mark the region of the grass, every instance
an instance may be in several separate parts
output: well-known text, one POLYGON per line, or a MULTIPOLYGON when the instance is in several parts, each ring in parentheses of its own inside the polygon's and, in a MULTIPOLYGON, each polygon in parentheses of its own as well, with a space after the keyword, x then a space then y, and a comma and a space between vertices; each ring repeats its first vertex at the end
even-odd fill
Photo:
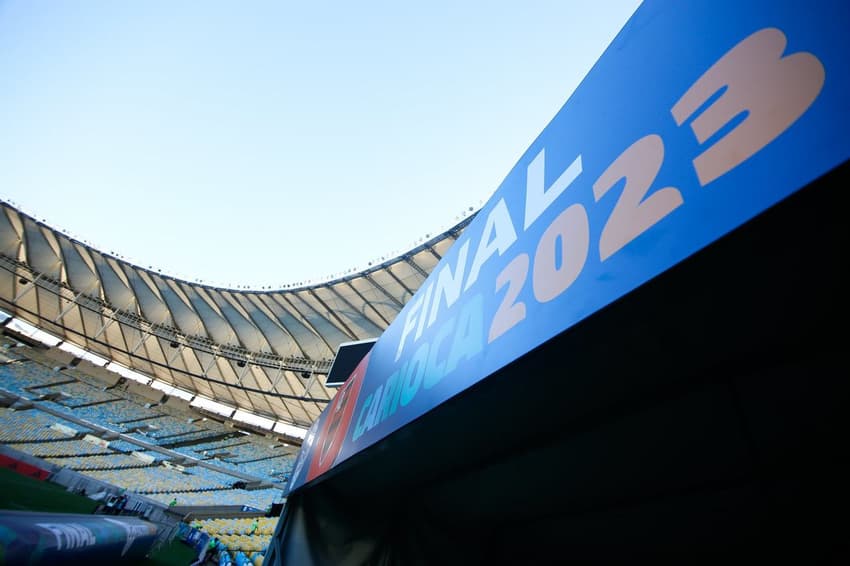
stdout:
MULTIPOLYGON (((64 513, 92 514, 99 502, 69 492, 59 485, 34 479, 5 468, 0 468, 0 510, 64 513)), ((179 540, 175 539, 154 552, 139 564, 162 566, 185 566, 197 557, 193 549, 179 540)))
POLYGON ((5 468, 0 468, 0 509, 19 511, 33 511, 67 513, 91 514, 97 506, 97 502, 82 496, 68 492, 61 486, 27 477, 5 468))
POLYGON ((143 564, 145 565, 168 566, 184 566, 191 563, 197 556, 196 552, 186 544, 176 538, 151 554, 143 564))

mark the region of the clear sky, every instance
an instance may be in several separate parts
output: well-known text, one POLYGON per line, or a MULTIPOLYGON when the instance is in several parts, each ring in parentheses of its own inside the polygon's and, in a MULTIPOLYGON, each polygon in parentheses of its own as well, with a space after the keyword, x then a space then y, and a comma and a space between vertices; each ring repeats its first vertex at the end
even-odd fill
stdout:
POLYGON ((409 250, 418 240, 455 224, 463 212, 486 201, 531 142, 549 122, 639 4, 638 0, 299 2, 145 0, 140 2, 0 0, 0 196, 40 219, 104 250, 184 278, 222 285, 258 287, 326 278, 392 252, 409 250))

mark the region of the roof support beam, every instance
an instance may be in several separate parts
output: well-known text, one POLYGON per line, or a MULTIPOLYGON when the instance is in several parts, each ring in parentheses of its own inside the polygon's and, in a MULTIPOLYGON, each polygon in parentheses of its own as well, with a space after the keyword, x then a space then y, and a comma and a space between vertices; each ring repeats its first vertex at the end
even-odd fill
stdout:
POLYGON ((383 295, 389 299, 398 306, 400 311, 404 305, 396 298, 389 293, 383 286, 376 283, 374 279, 368 274, 363 273, 364 279, 366 279, 380 291, 383 295))
POLYGON ((87 289, 83 291, 79 292, 74 295, 72 299, 68 299, 69 303, 58 315, 52 322, 57 323, 65 316, 75 307, 79 306, 78 302, 81 297, 90 293, 90 292, 98 287, 98 282, 96 279, 93 284, 87 289))
POLYGON ((384 317, 376 307, 369 301, 352 285, 350 280, 346 280, 345 282, 352 291, 364 302, 364 306, 370 307, 384 323, 384 329, 390 325, 390 321, 384 317))
POLYGON ((407 256, 405 259, 406 262, 423 277, 423 280, 428 278, 427 277, 430 275, 417 264, 412 256, 407 256))
POLYGON ((356 335, 342 319, 336 312, 329 308, 327 304, 311 289, 308 289, 308 293, 315 298, 324 309, 326 309, 327 313, 333 317, 342 327, 348 336, 353 339, 357 339, 356 335))
POLYGON ((13 303, 17 303, 18 301, 36 288, 38 281, 44 278, 43 274, 37 274, 35 278, 28 282, 24 277, 16 274, 18 278, 18 282, 21 286, 21 290, 15 294, 13 299, 13 303), (25 283, 21 283, 21 281, 26 281, 25 283))

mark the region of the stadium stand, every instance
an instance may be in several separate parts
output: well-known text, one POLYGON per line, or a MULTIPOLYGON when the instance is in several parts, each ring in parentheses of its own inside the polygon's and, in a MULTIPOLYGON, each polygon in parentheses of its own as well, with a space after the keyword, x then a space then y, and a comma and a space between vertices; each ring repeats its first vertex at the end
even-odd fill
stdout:
MULTIPOLYGON (((235 478, 223 481, 218 478, 209 478, 199 474, 185 473, 167 467, 156 465, 136 466, 132 469, 110 470, 103 469, 88 474, 93 477, 125 489, 139 493, 147 494, 181 492, 208 491, 226 492, 232 483, 237 482, 235 478)), ((209 499, 208 505, 222 505, 231 504, 227 497, 226 493, 215 493, 222 496, 216 499, 209 499)))
MULTIPOLYGON (((126 391, 115 389, 107 393, 78 380, 67 384, 75 399, 94 400, 103 392, 110 396, 109 401, 72 407, 48 400, 34 401, 37 405, 24 410, 0 407, 0 441, 15 449, 39 458, 50 464, 82 473, 91 478, 130 492, 146 495, 166 506, 175 498, 184 506, 244 506, 264 511, 283 496, 279 488, 242 489, 249 484, 259 487, 263 481, 280 481, 281 476, 267 473, 259 463, 272 462, 281 468, 292 458, 265 439, 235 431, 220 422, 195 415, 187 415, 185 407, 166 407, 166 411, 183 413, 182 418, 138 404, 139 395, 133 400, 116 397, 126 391), (81 437, 93 431, 85 426, 38 409, 42 405, 115 433, 133 430, 123 438, 104 439, 94 436, 81 437), (203 450, 230 450, 239 447, 232 462, 207 458, 210 463, 220 465, 218 470, 186 461, 186 457, 203 457, 203 450), (179 440, 190 444, 180 449, 179 463, 172 463, 173 457, 136 444, 134 438, 156 446, 179 440)), ((28 387, 50 385, 50 380, 59 374, 26 357, 24 362, 1 365, 4 389, 23 398, 41 396, 29 395, 28 387)))
POLYGON ((244 435, 238 435, 240 436, 207 442, 201 442, 194 444, 175 448, 175 450, 189 455, 201 457, 212 457, 212 454, 222 451, 223 449, 238 446, 250 442, 244 435))
POLYGON ((151 416, 151 410, 130 400, 122 399, 115 399, 109 402, 74 408, 73 414, 78 417, 117 431, 124 431, 127 427, 126 423, 133 419, 143 419, 151 416))
POLYGON ((162 440, 167 438, 201 432, 203 431, 190 423, 182 421, 174 417, 167 415, 164 415, 153 418, 145 418, 140 420, 130 421, 126 421, 122 423, 127 429, 131 429, 135 427, 142 427, 148 437, 158 440, 162 440))
POLYGON ((65 439, 89 430, 75 423, 58 418, 32 409, 24 410, 18 410, 0 407, 0 442, 11 444, 25 442, 47 442, 65 439))
POLYGON ((105 455, 55 457, 44 458, 49 462, 79 471, 100 470, 126 470, 132 468, 140 468, 149 466, 150 462, 138 458, 131 455, 121 454, 109 454, 105 455))
POLYGON ((114 395, 85 383, 76 381, 72 381, 64 383, 39 387, 36 391, 41 396, 49 395, 53 393, 57 393, 60 395, 53 402, 72 408, 82 407, 99 403, 106 403, 119 399, 114 395))
MULTIPOLYGON (((3 273, 18 273, 9 282, 25 290, 21 293, 3 287, 3 333, 0 365, 29 365, 34 373, 28 380, 17 367, 0 369, 0 403, 16 407, 0 414, 0 425, 16 429, 1 440, 10 448, 60 470, 54 476, 69 486, 103 489, 114 495, 125 486, 145 500, 153 496, 162 508, 175 501, 200 508, 241 507, 265 510, 284 501, 282 486, 292 467, 293 449, 335 393, 320 378, 331 363, 337 344, 355 333, 357 338, 372 338, 385 329, 467 223, 429 241, 429 246, 370 270, 370 274, 300 298, 292 294, 293 321, 275 306, 241 304, 238 309, 250 313, 251 322, 222 304, 226 318, 208 319, 213 312, 189 303, 190 316, 198 316, 200 335, 189 335, 175 325, 173 288, 165 286, 153 295, 143 290, 150 276, 163 283, 160 275, 133 271, 114 278, 99 267, 90 273, 104 284, 97 297, 84 290, 67 295, 69 284, 64 275, 32 273, 47 263, 31 260, 40 248, 30 247, 30 253, 17 253, 6 245, 1 256, 3 273), (15 322, 34 324, 65 342, 72 352, 82 338, 92 358, 82 359, 56 347, 42 347, 36 334, 7 325, 12 316, 15 322), (139 308, 129 312, 113 307, 128 301, 115 299, 116 284, 136 297, 139 308), (238 345, 218 344, 208 331, 227 327, 238 345), (342 327, 329 309, 351 309, 342 327), (154 323, 143 318, 149 312, 166 313, 165 323, 154 323), (146 342, 143 350, 126 351, 127 344, 137 344, 140 331, 146 342), (237 387, 201 386, 204 377, 237 387), (116 365, 137 373, 133 376, 108 370, 116 365), (120 282, 126 276, 142 286, 124 287, 120 282), (56 294, 62 295, 60 311, 53 312, 56 294), (87 444, 81 438, 89 433, 100 441, 87 444), (140 365, 139 361, 156 351, 156 358, 140 365), (210 364, 211 347, 220 363, 210 364), (150 463, 145 464, 138 454, 150 456, 150 463), (40 297, 49 287, 51 299, 40 297), (66 336, 73 325, 80 332, 66 336), (95 337, 88 330, 103 328, 95 337)), ((0 237, 12 234, 8 229, 35 221, 2 202, 5 215, 0 215, 0 237)), ((75 261, 60 272, 79 274, 102 261, 88 262, 89 247, 80 247, 86 258, 63 254, 60 261, 75 261)), ((255 563, 263 557, 247 549, 233 548, 231 560, 247 564, 247 551, 255 563)), ((206 289, 215 302, 225 297, 215 289, 206 289)), ((66 237, 56 231, 55 236, 66 243, 66 237)), ((31 239, 17 239, 25 247, 31 239)))
POLYGON ((8 351, 13 352, 17 351, 21 353, 23 359, 35 362, 39 365, 52 371, 65 367, 74 360, 74 355, 62 350, 58 348, 43 348, 35 347, 23 342, 19 342, 17 338, 7 337, 2 347, 8 351))
POLYGON ((128 453, 135 452, 142 452, 146 450, 146 449, 130 442, 123 440, 113 440, 108 443, 108 446, 111 450, 128 453))
POLYGON ((99 388, 105 387, 110 388, 115 387, 121 379, 119 375, 87 362, 82 361, 74 367, 65 367, 62 371, 64 374, 99 388))
POLYGON ((294 456, 288 455, 287 456, 242 463, 236 466, 240 471, 273 481, 285 482, 288 478, 293 468, 295 459, 294 456))
MULTIPOLYGON (((97 509, 106 513, 134 513, 145 505, 137 500, 126 510, 119 493, 133 494, 165 509, 239 509, 265 513, 284 498, 282 490, 268 485, 287 481, 294 462, 294 449, 273 439, 249 433, 199 414, 183 400, 171 400, 157 391, 110 376, 106 370, 89 364, 68 365, 75 360, 66 352, 19 345, 3 335, 0 363, 0 391, 14 408, 0 406, 0 443, 43 462, 46 469, 69 470, 115 490, 97 509), (173 456, 156 451, 153 447, 173 447, 173 456)), ((201 520, 201 530, 219 541, 219 563, 260 566, 278 518, 263 517, 217 518, 201 520)))
POLYGON ((39 443, 12 443, 8 446, 26 452, 34 456, 45 458, 56 458, 68 456, 76 456, 80 457, 112 454, 111 450, 85 440, 73 439, 65 439, 56 441, 39 443))
POLYGON ((43 394, 42 389, 48 386, 70 381, 68 377, 25 359, 15 358, 19 360, 0 366, 0 387, 28 399, 36 398, 43 394))
POLYGON ((209 455, 213 457, 219 457, 235 464, 276 458, 288 455, 283 453, 287 450, 283 445, 278 443, 272 444, 258 442, 249 440, 247 443, 226 448, 220 451, 213 452, 209 455))
POLYGON ((209 519, 193 522, 193 527, 220 540, 227 549, 234 554, 234 560, 238 561, 239 554, 245 556, 249 563, 255 565, 262 564, 262 560, 279 518, 260 517, 261 518, 209 519), (256 530, 252 527, 256 524, 256 530))
POLYGON ((264 511, 270 508, 273 502, 280 498, 282 494, 281 490, 275 489, 245 490, 237 489, 223 489, 219 490, 195 491, 166 491, 149 494, 151 498, 166 504, 176 497, 178 505, 199 506, 211 506, 227 504, 231 505, 246 506, 260 511, 264 511))

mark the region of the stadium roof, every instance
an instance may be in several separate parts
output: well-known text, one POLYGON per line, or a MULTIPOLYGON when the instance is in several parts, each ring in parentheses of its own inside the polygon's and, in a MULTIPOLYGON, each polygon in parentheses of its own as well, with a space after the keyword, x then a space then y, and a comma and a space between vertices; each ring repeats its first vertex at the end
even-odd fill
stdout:
POLYGON ((379 337, 428 276, 474 215, 412 250, 372 268, 321 284, 270 291, 220 288, 178 279, 128 262, 90 247, 0 201, 0 309, 72 344, 172 386, 259 415, 303 427, 316 419, 334 393, 323 384, 339 343, 379 337))

